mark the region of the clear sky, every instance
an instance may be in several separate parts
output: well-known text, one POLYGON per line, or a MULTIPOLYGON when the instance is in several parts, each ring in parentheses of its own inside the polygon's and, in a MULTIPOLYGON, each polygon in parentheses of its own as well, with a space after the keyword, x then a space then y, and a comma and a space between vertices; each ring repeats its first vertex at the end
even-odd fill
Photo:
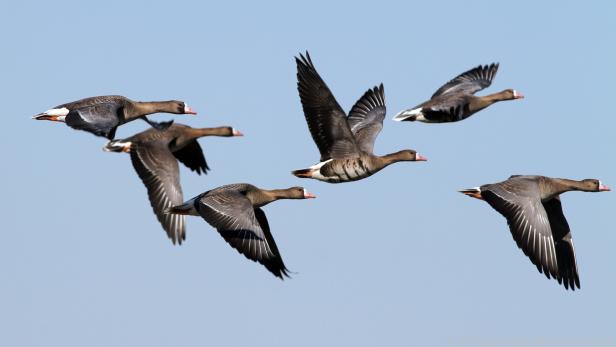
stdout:
MULTIPOLYGON (((459 194, 456 190, 503 180, 512 174, 537 174, 578 179, 597 178, 616 187, 614 94, 616 13, 615 3, 494 1, 404 2, 196 2, 178 0, 169 2, 131 1, 70 2, 66 1, 6 1, 0 12, 3 126, 0 212, 3 222, 0 250, 0 346, 615 346, 616 275, 615 193, 566 193, 562 200, 575 240, 582 290, 571 292, 542 276, 516 246, 502 217, 483 202, 459 194), (199 116, 174 116, 175 121, 201 127, 231 125, 247 134, 244 138, 201 138, 212 172, 200 177, 181 167, 181 178, 186 199, 224 183, 248 182, 267 189, 303 185, 318 196, 316 200, 278 201, 265 207, 275 239, 294 278, 282 282, 236 252, 201 218, 189 217, 185 245, 173 247, 152 213, 145 190, 126 155, 101 151, 106 140, 56 123, 30 120, 30 116, 64 102, 105 94, 121 94, 137 100, 183 99, 199 112, 199 116), (307 129, 296 88, 294 55, 306 50, 344 109, 348 110, 367 89, 384 82, 388 115, 374 151, 380 155, 411 147, 430 159, 427 163, 398 163, 363 181, 338 185, 295 178, 289 171, 315 164, 320 157, 307 129), (500 61, 500 68, 492 86, 480 95, 513 87, 527 96, 524 100, 499 103, 462 122, 450 124, 397 123, 390 120, 396 112, 424 101, 443 83, 473 66, 500 61)), ((145 129, 148 125, 139 120, 118 129, 118 139, 145 129)), ((171 119, 171 115, 154 115, 153 120, 171 119)))

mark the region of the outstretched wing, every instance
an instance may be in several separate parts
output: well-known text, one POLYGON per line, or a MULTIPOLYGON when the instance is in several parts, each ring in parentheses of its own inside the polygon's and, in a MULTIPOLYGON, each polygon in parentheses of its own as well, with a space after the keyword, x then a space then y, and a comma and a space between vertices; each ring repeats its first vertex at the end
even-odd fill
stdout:
POLYGON ((513 237, 517 244, 535 265, 539 271, 549 277, 559 278, 558 267, 558 259, 554 236, 550 224, 547 213, 541 202, 536 181, 518 179, 513 182, 510 180, 481 187, 481 195, 489 204, 506 218, 513 237))
POLYGON ((195 171, 199 174, 203 173, 206 174, 208 170, 210 170, 209 166, 208 166, 201 147, 197 140, 190 141, 186 146, 174 152, 173 151, 173 155, 181 162, 186 166, 193 171, 195 171))
POLYGON ((558 196, 542 204, 547 213, 552 231, 555 244, 556 254, 558 265, 558 278, 559 283, 563 282, 565 288, 570 288, 575 291, 575 287, 580 288, 580 283, 574 247, 570 230, 568 223, 563 213, 561 202, 558 196))
POLYGON ((372 154, 375 140, 382 129, 386 110, 383 84, 369 90, 358 100, 349 113, 348 120, 349 125, 359 147, 364 152, 372 154))
POLYGON ((298 85, 298 89, 306 120, 312 136, 321 154, 321 160, 353 158, 359 156, 359 150, 347 121, 346 115, 316 70, 307 52, 305 56, 296 57, 298 85))
POLYGON ((432 96, 432 98, 445 94, 454 93, 473 94, 489 86, 497 72, 499 65, 498 63, 491 63, 493 64, 482 66, 478 66, 463 73, 448 82, 437 90, 432 96))
POLYGON ((159 142, 133 143, 130 153, 131 160, 136 171, 147 189, 150 202, 155 214, 172 242, 181 244, 185 237, 185 221, 183 215, 169 214, 164 212, 169 208, 183 203, 183 196, 179 179, 179 167, 175 158, 164 144, 159 142))
POLYGON ((222 237, 235 249, 249 259, 258 262, 264 266, 272 273, 279 278, 288 277, 288 271, 282 260, 281 256, 270 232, 268 223, 264 213, 260 208, 254 208, 249 199, 237 190, 216 190, 205 194, 198 202, 197 210, 202 217, 219 232, 222 237))

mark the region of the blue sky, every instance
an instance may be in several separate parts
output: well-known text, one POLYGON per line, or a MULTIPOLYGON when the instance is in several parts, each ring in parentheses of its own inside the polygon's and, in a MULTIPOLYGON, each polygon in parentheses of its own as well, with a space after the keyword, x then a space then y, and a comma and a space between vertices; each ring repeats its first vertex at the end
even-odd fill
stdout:
MULTIPOLYGON (((537 174, 578 179, 597 178, 616 186, 613 141, 616 119, 611 115, 616 62, 614 4, 562 2, 391 2, 137 2, 93 2, 6 2, 0 14, 3 52, 0 58, 4 115, 1 216, 4 224, 0 253, 0 321, 2 346, 420 346, 608 346, 616 341, 613 325, 616 285, 613 221, 615 194, 569 193, 563 196, 564 209, 574 235, 582 289, 572 293, 544 278, 514 244, 504 219, 486 204, 455 192, 459 189, 502 180, 513 174, 537 174), (174 116, 175 121, 199 127, 232 125, 246 134, 244 138, 205 138, 200 140, 213 171, 205 177, 180 169, 185 198, 226 183, 249 182, 264 188, 281 188, 301 184, 319 196, 315 200, 279 201, 265 207, 273 233, 287 266, 297 274, 282 282, 232 250, 211 227, 199 218, 189 218, 186 244, 173 248, 152 213, 145 192, 126 155, 102 152, 105 140, 55 123, 33 121, 29 117, 63 102, 104 94, 121 94, 137 100, 183 99, 199 112, 198 117, 174 116), (398 163, 363 181, 339 185, 296 179, 289 171, 312 165, 320 159, 304 120, 296 88, 294 55, 305 50, 346 111, 369 88, 383 82, 389 114, 374 149, 378 155, 412 147, 430 159, 427 163, 398 163), (424 101, 444 82, 473 66, 500 61, 500 70, 487 94, 513 87, 527 96, 522 101, 501 102, 465 121, 452 124, 401 124, 389 120, 396 112, 424 101)), ((119 128, 117 137, 124 137, 147 128, 140 120, 119 128)), ((170 115, 154 115, 153 120, 168 120, 170 115)))

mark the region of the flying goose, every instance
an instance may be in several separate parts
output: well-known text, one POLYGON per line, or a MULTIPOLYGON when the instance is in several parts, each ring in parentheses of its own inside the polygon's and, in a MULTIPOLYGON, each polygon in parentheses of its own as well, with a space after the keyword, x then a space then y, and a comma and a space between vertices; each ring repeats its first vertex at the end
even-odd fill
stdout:
POLYGON ((427 123, 433 123, 456 122, 467 118, 473 114, 491 105, 496 102, 515 99, 520 99, 525 96, 513 89, 507 89, 500 92, 484 96, 474 96, 475 93, 491 85, 492 80, 496 74, 499 66, 497 62, 489 65, 476 67, 461 74, 445 84, 441 87, 432 95, 431 99, 415 107, 398 113, 393 119, 396 121, 419 121, 427 123))
POLYGON ((600 192, 611 190, 596 179, 586 179, 579 181, 541 176, 514 175, 505 181, 459 191, 464 194, 485 201, 506 218, 512 235, 518 246, 536 266, 540 273, 544 273, 547 278, 553 277, 567 289, 581 288, 573 243, 570 229, 561 206, 560 194, 570 191, 600 192))
POLYGON ((331 183, 339 183, 359 180, 370 176, 393 163, 401 161, 424 161, 428 159, 418 154, 415 150, 404 150, 383 156, 378 156, 373 154, 374 143, 382 128, 386 111, 383 85, 368 90, 356 103, 352 108, 347 117, 329 89, 316 70, 309 55, 306 51, 306 56, 296 57, 298 85, 298 89, 306 120, 312 136, 321 154, 320 162, 306 169, 292 171, 295 176, 303 178, 311 178, 331 183))
POLYGON ((208 191, 197 196, 180 205, 171 207, 168 211, 173 215, 189 215, 200 216, 220 233, 220 234, 230 245, 247 258, 263 265, 266 269, 279 278, 289 277, 288 270, 284 264, 269 227, 266 216, 261 207, 279 199, 299 199, 316 198, 302 187, 293 187, 286 189, 265 190, 246 183, 239 183, 222 186, 208 191))
POLYGON ((119 95, 91 97, 60 105, 32 117, 33 119, 63 122, 72 128, 89 132, 97 136, 105 137, 111 140, 115 137, 115 133, 118 126, 136 119, 142 119, 155 128, 162 130, 170 125, 173 121, 160 123, 150 121, 146 116, 150 114, 161 112, 176 114, 197 114, 185 102, 173 100, 169 101, 145 102, 134 101, 119 95))

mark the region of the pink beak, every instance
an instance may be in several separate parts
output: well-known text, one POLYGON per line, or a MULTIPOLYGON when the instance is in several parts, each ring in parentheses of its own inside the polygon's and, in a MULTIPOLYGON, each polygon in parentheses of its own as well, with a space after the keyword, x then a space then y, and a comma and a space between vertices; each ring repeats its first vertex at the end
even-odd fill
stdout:
POLYGON ((306 191, 305 190, 304 197, 305 198, 307 199, 312 198, 316 198, 316 196, 311 193, 310 193, 306 191))
POLYGON ((416 158, 415 161, 426 161, 428 160, 427 157, 425 157, 419 154, 416 154, 416 158))
POLYGON ((514 98, 517 99, 523 99, 524 97, 524 95, 517 91, 514 91, 514 98))
POLYGON ((599 191, 611 191, 611 189, 607 186, 603 184, 600 184, 599 189, 599 191))
POLYGON ((233 133, 232 131, 233 136, 244 136, 244 134, 237 130, 233 129, 233 133))
POLYGON ((184 114, 189 114, 196 115, 197 113, 192 108, 187 105, 185 105, 184 110, 184 114))

